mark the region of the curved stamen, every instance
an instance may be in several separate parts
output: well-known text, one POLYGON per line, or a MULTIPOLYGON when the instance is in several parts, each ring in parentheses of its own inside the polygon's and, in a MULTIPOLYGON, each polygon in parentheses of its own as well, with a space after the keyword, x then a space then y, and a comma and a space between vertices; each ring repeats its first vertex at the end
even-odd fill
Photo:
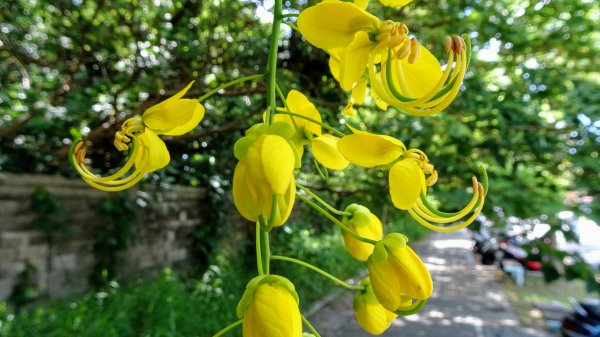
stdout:
MULTIPOLYGON (((454 68, 449 66, 444 70, 442 76, 431 90, 420 98, 415 98, 407 97, 397 90, 394 84, 397 81, 401 88, 402 92, 406 92, 410 96, 414 96, 407 82, 402 66, 397 63, 389 63, 385 65, 386 78, 382 76, 382 80, 388 85, 384 86, 389 89, 389 94, 402 102, 408 102, 406 103, 400 103, 401 108, 408 108, 417 106, 428 102, 442 90, 443 90, 444 84, 448 79, 454 68)), ((448 65, 451 65, 454 61, 454 53, 450 53, 447 62, 448 65)))
MULTIPOLYGON (((428 93, 419 98, 412 98, 413 94, 408 84, 402 67, 398 61, 392 62, 391 50, 388 50, 388 58, 386 62, 382 62, 382 69, 380 73, 375 72, 374 58, 372 54, 369 66, 369 75, 371 82, 371 86, 382 99, 391 105, 401 109, 410 114, 422 116, 427 116, 432 115, 446 108, 456 96, 461 87, 470 57, 470 43, 465 43, 463 38, 456 36, 453 38, 448 37, 451 43, 446 38, 445 43, 449 52, 447 64, 448 64, 441 77, 428 93), (402 91, 409 95, 409 98, 396 89, 396 83, 402 91)), ((380 44, 376 49, 385 49, 384 45, 380 44)))
POLYGON ((100 190, 112 192, 126 189, 131 187, 141 180, 145 174, 136 167, 132 172, 131 169, 135 163, 137 158, 141 155, 141 161, 144 162, 144 158, 149 157, 148 149, 136 142, 136 137, 133 135, 133 150, 124 166, 115 173, 105 177, 98 176, 89 170, 85 164, 85 155, 87 151, 83 145, 83 141, 79 140, 72 145, 72 150, 69 157, 72 164, 75 169, 80 175, 86 183, 100 190))
POLYGON ((124 190, 129 188, 133 186, 139 182, 143 177, 144 176, 141 172, 137 171, 135 172, 137 173, 133 173, 134 179, 133 179, 127 183, 116 186, 106 186, 95 182, 84 178, 83 180, 90 185, 95 188, 101 190, 110 192, 114 192, 124 190))
POLYGON ((134 136, 132 147, 133 145, 133 150, 124 166, 115 173, 105 177, 98 176, 92 173, 85 165, 85 155, 87 151, 83 145, 83 141, 79 140, 75 145, 72 157, 76 160, 73 161, 73 165, 78 173, 85 179, 91 180, 100 183, 107 183, 120 178, 128 172, 134 164, 139 151, 140 146, 137 146, 135 137, 134 136))
MULTIPOLYGON (((481 212, 483 208, 485 198, 480 198, 481 202, 475 212, 468 219, 463 222, 453 226, 443 227, 445 226, 437 226, 430 223, 419 216, 412 208, 408 210, 409 214, 418 222, 425 227, 431 230, 442 232, 451 232, 459 230, 466 227, 474 221, 481 212)), ((483 195, 484 189, 481 183, 478 183, 477 194, 483 195)))
POLYGON ((415 302, 407 306, 403 307, 401 307, 395 311, 393 312, 396 314, 400 316, 407 316, 415 314, 421 311, 421 310, 425 305, 427 301, 428 300, 416 300, 415 302))
POLYGON ((435 215, 431 215, 431 213, 424 212, 421 208, 422 203, 420 203, 418 198, 416 203, 412 208, 419 216, 426 220, 442 224, 454 222, 459 220, 471 212, 482 195, 479 193, 478 182, 474 178, 474 191, 473 196, 469 203, 460 211, 456 214, 452 216, 448 217, 443 217, 435 215))

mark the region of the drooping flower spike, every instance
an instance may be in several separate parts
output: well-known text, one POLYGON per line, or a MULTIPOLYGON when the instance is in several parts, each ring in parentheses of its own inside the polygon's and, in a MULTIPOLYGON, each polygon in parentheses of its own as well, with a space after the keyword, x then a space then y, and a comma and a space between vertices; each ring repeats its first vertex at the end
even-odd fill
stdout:
MULTIPOLYGON (((443 232, 454 231, 465 227, 472 223, 482 210, 485 198, 486 189, 473 175, 472 179, 473 196, 470 202, 460 211, 453 213, 440 212, 427 201, 427 187, 434 185, 437 180, 437 172, 429 161, 425 153, 417 149, 407 149, 401 141, 385 135, 379 135, 353 129, 354 134, 343 137, 338 144, 338 148, 344 157, 357 166, 369 168, 374 167, 382 169, 389 169, 389 189, 393 204, 396 208, 408 211, 411 216, 422 225, 430 229, 443 232), (463 222, 450 226, 439 226, 445 224, 461 221, 463 222)), ((487 186, 486 174, 484 170, 484 182, 487 186)))
POLYGON ((104 177, 94 174, 86 165, 86 158, 87 149, 83 140, 76 140, 71 147, 69 157, 72 164, 83 180, 95 188, 106 191, 120 191, 131 187, 141 180, 145 174, 165 167, 170 162, 170 156, 165 144, 157 135, 168 135, 172 136, 181 135, 190 131, 197 126, 204 116, 205 109, 196 99, 181 99, 194 83, 192 80, 186 87, 170 98, 147 109, 141 117, 137 116, 130 118, 123 123, 120 131, 115 132, 114 145, 120 151, 130 151, 129 158, 122 168, 113 174, 104 177))
POLYGON ((372 96, 409 114, 421 116, 433 115, 445 109, 457 95, 463 81, 470 56, 470 43, 467 35, 446 37, 445 48, 448 58, 444 70, 433 55, 414 38, 408 38, 409 30, 405 24, 388 20, 382 21, 355 4, 333 0, 322 2, 301 12, 298 18, 298 27, 303 36, 313 45, 328 51, 334 60, 329 65, 345 91, 353 90, 353 99, 362 96, 366 88, 365 77, 369 80, 372 96), (354 95, 354 90, 359 92, 354 95))

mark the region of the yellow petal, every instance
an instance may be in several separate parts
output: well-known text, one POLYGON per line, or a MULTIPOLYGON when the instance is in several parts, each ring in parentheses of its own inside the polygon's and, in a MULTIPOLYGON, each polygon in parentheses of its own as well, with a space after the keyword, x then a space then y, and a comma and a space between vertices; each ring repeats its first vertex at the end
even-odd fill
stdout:
POLYGON ((340 138, 334 136, 329 134, 326 134, 313 139, 312 146, 314 156, 318 162, 327 168, 335 170, 342 170, 350 164, 342 155, 339 151, 337 146, 340 138))
POLYGON ((368 79, 366 78, 361 78, 356 84, 353 89, 351 95, 355 102, 355 103, 360 105, 363 104, 364 98, 366 94, 366 91, 368 83, 368 79))
POLYGON ((340 59, 340 84, 342 88, 347 91, 350 91, 355 83, 359 80, 365 71, 369 58, 370 53, 376 44, 370 40, 369 35, 365 32, 360 32, 355 35, 354 40, 344 50, 340 59))
POLYGON ((361 132, 343 137, 338 143, 338 148, 341 153, 347 160, 356 165, 368 168, 388 164, 399 158, 404 152, 405 147, 402 142, 391 137, 386 137, 366 132, 361 132))
MULTIPOLYGON (((302 115, 320 122, 322 121, 321 116, 314 104, 310 102, 306 96, 297 90, 291 90, 286 97, 286 103, 291 111, 291 112, 302 115)), ((296 117, 294 117, 295 125, 299 128, 301 128, 312 135, 321 135, 321 127, 320 125, 304 119, 296 117)), ((287 116, 290 124, 291 124, 291 116, 287 116)))
POLYGON ((370 93, 377 106, 380 110, 387 110, 388 106, 388 104, 379 97, 376 93, 376 91, 371 88, 370 93))
MULTIPOLYGON (((343 231, 343 238, 346 249, 355 259, 362 261, 366 261, 373 252, 374 246, 371 244, 360 241, 343 231)), ((379 219, 372 213, 370 214, 371 222, 368 226, 354 226, 350 221, 349 226, 359 235, 366 238, 377 241, 381 240, 383 234, 382 225, 379 219)))
POLYGON ((368 8, 369 0, 354 0, 353 2, 355 5, 363 10, 366 10, 367 6, 368 8))
POLYGON ((283 225, 289 217, 293 208, 295 202, 296 188, 294 179, 292 179, 289 186, 287 191, 286 191, 285 195, 281 196, 277 199, 278 203, 279 216, 278 219, 273 219, 273 226, 276 227, 283 225))
POLYGON ((331 73, 335 80, 339 82, 340 80, 340 65, 339 56, 341 52, 343 49, 339 48, 335 49, 332 49, 328 51, 330 55, 330 57, 328 63, 330 70, 331 73))
POLYGON ((354 4, 340 1, 333 1, 329 2, 322 2, 306 9, 300 13, 297 22, 298 27, 301 33, 310 43, 319 48, 328 49, 344 47, 351 43, 355 34, 359 31, 376 32, 380 23, 379 19, 363 10, 354 4))
POLYGON ((147 129, 137 136, 139 143, 142 148, 139 155, 137 155, 135 163, 137 169, 142 173, 146 173, 154 171, 164 167, 170 162, 170 156, 165 144, 158 136, 157 134, 150 129, 147 129))
MULTIPOLYGON (((195 125, 191 126, 191 121, 198 116, 197 106, 200 104, 195 100, 189 99, 181 99, 190 88, 194 82, 193 81, 179 92, 166 100, 153 106, 146 110, 142 116, 143 122, 146 127, 152 129, 158 134, 165 134, 178 127, 186 126, 180 130, 188 129, 187 131, 191 130, 195 125)), ((200 118, 204 115, 202 114, 200 118)))
POLYGON ((235 206, 240 214, 245 218, 253 222, 258 221, 258 216, 261 212, 262 207, 258 204, 261 200, 261 193, 256 185, 248 173, 247 166, 247 160, 242 159, 237 165, 234 172, 232 192, 235 206))
POLYGON ((253 299, 245 313, 243 321, 243 333, 244 337, 264 337, 268 336, 295 337, 301 336, 302 332, 301 315, 296 301, 286 288, 266 283, 257 287, 254 293, 253 299))
POLYGON ((194 129, 200 122, 203 118, 205 113, 205 108, 196 100, 179 100, 182 101, 192 101, 185 104, 191 104, 195 105, 195 109, 190 120, 184 124, 176 127, 167 132, 161 133, 165 135, 176 136, 184 134, 194 129))
POLYGON ((435 86, 442 76, 442 70, 439 62, 435 56, 430 52, 424 46, 420 45, 420 55, 416 62, 413 64, 408 63, 408 57, 399 62, 401 62, 401 66, 405 76, 406 81, 412 93, 405 93, 415 97, 420 97, 426 94, 435 86))
MULTIPOLYGON (((372 255, 367 262, 367 265, 372 288, 378 300, 384 308, 394 312, 401 303, 401 295, 402 295, 400 283, 396 281, 396 275, 394 272, 394 264, 391 263, 389 258, 379 262, 373 262, 372 255)), ((376 244, 375 249, 385 249, 381 243, 379 248, 376 244)))
POLYGON ((401 7, 406 5, 412 2, 412 0, 380 0, 380 3, 385 6, 392 7, 401 7))
POLYGON ((270 188, 274 194, 284 194, 290 185, 290 180, 294 180, 293 173, 295 162, 295 155, 288 142, 282 137, 274 135, 265 135, 262 140, 261 153, 261 158, 263 169, 263 173, 270 188))
POLYGON ((357 323, 366 331, 374 335, 379 335, 389 328, 392 322, 397 316, 397 315, 387 310, 379 303, 374 304, 363 302, 356 310, 357 323))
POLYGON ((428 298, 432 295, 433 287, 432 280, 429 272, 426 267, 416 253, 408 246, 404 246, 401 248, 390 249, 390 255, 393 256, 392 261, 395 266, 395 272, 400 284, 402 293, 415 299, 419 299, 423 300, 428 298))
POLYGON ((399 209, 404 210, 411 208, 419 196, 425 183, 424 175, 416 160, 412 159, 405 159, 395 164, 389 171, 389 189, 394 206, 399 209))

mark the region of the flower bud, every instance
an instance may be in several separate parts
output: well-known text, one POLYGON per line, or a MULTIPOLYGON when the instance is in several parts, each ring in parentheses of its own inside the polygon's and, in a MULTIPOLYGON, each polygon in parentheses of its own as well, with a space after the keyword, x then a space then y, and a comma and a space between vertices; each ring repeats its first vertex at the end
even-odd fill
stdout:
POLYGON ((302 325, 300 312, 298 306, 298 296, 294 289, 294 285, 287 279, 283 277, 275 275, 260 275, 250 281, 237 307, 237 313, 238 317, 243 318, 243 337, 268 337, 272 336, 285 337, 298 337, 302 335, 302 325))
POLYGON ((364 291, 358 292, 353 299, 353 307, 355 311, 357 321, 360 327, 371 334, 376 335, 383 333, 389 327, 392 322, 398 315, 384 308, 378 301, 371 287, 369 278, 365 278, 361 283, 361 285, 366 287, 364 291))
POLYGON ((367 265, 372 286, 374 293, 381 304, 387 309, 391 311, 395 311, 404 306, 407 296, 413 299, 424 300, 431 296, 432 290, 432 279, 427 269, 423 263, 410 247, 406 245, 407 237, 401 234, 393 233, 387 236, 376 244, 372 254, 367 261, 367 265))
POLYGON ((295 162, 294 150, 287 140, 281 136, 273 134, 263 134, 254 139, 245 137, 249 144, 242 145, 245 150, 239 152, 241 157, 234 171, 232 191, 235 205, 242 216, 251 221, 258 221, 260 216, 267 218, 271 226, 278 226, 283 224, 289 216, 295 200, 295 183, 293 173, 295 162))
MULTIPOLYGON (((352 217, 343 217, 343 223, 360 236, 377 241, 381 239, 383 234, 381 221, 364 206, 356 204, 349 205, 344 211, 352 213, 352 217)), ((358 240, 351 235, 344 231, 342 233, 345 246, 347 251, 357 260, 366 261, 373 251, 374 247, 372 244, 366 243, 358 240)))

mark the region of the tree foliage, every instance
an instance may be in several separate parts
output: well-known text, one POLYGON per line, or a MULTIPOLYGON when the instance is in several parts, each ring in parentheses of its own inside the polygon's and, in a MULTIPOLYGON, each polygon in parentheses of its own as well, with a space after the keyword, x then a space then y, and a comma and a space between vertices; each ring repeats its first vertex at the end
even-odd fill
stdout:
MULTIPOLYGON (((593 66, 600 64, 600 5, 594 1, 463 0, 459 1, 417 1, 399 10, 382 8, 379 16, 403 21, 436 56, 443 56, 443 39, 446 35, 465 33, 472 38, 474 56, 461 92, 455 102, 442 113, 430 118, 409 117, 396 110, 378 111, 371 101, 358 108, 358 118, 348 119, 339 114, 349 95, 341 90, 329 72, 326 53, 309 46, 294 30, 285 30, 279 55, 285 92, 297 87, 308 93, 330 123, 349 123, 358 127, 377 122, 374 132, 389 134, 427 152, 438 170, 444 189, 434 191, 442 208, 457 209, 469 196, 465 188, 478 163, 484 163, 490 175, 490 188, 484 214, 500 224, 509 216, 544 219, 557 226, 556 212, 570 207, 584 215, 598 219, 600 127, 600 72, 593 66), (576 199, 574 204, 565 204, 565 192, 572 191, 591 198, 576 199)), ((0 169, 4 171, 72 174, 65 158, 70 140, 81 131, 93 145, 92 159, 107 163, 106 170, 119 166, 123 157, 115 150, 110 151, 113 136, 121 122, 176 92, 192 79, 198 82, 188 96, 197 97, 228 80, 265 71, 268 43, 268 27, 256 19, 264 4, 246 1, 156 0, 82 1, 15 1, 0 3, 0 114, 0 169)), ((151 181, 208 186, 220 203, 227 203, 234 159, 229 149, 249 124, 261 118, 264 99, 264 82, 226 89, 208 101, 206 118, 192 134, 167 140, 174 156, 170 167, 152 175, 151 181)), ((334 173, 327 185, 316 174, 300 177, 345 204, 350 191, 378 208, 386 197, 384 180, 379 172, 356 169, 356 179, 347 179, 349 173, 334 173)), ((294 12, 308 4, 292 1, 284 4, 294 12)), ((391 215, 392 220, 407 221, 391 215)))

